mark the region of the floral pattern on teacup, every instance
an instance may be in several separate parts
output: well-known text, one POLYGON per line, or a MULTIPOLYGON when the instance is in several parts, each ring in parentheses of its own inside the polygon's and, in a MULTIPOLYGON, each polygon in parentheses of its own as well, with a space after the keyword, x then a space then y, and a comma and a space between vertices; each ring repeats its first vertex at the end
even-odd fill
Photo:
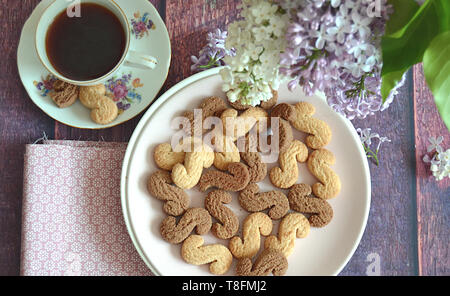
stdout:
POLYGON ((149 35, 149 30, 153 29, 153 30, 157 28, 151 19, 149 13, 145 13, 141 16, 141 12, 137 12, 135 13, 134 14, 134 18, 131 19, 131 26, 132 24, 131 33, 137 38, 135 39, 140 39, 149 35))

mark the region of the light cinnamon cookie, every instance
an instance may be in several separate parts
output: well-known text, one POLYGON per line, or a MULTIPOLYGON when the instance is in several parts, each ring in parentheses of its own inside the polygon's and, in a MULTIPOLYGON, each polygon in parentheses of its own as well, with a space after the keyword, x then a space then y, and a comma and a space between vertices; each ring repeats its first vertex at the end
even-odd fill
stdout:
POLYGON ((234 141, 235 140, 246 135, 259 121, 268 117, 267 111, 259 107, 251 107, 239 115, 237 110, 231 109, 227 109, 222 113, 221 118, 225 133, 226 137, 231 137, 234 141))
POLYGON ((284 189, 289 188, 297 182, 299 174, 298 169, 297 162, 305 162, 308 158, 308 150, 306 146, 300 141, 294 140, 285 152, 281 153, 279 157, 279 161, 280 167, 274 167, 270 172, 269 176, 272 184, 279 188, 284 189))
POLYGON ((294 128, 300 131, 310 134, 306 139, 307 146, 313 149, 319 149, 329 144, 331 140, 332 135, 331 129, 327 123, 319 119, 312 117, 315 113, 315 108, 312 104, 305 102, 298 102, 294 107, 296 111, 296 118, 291 123, 294 128))
POLYGON ((154 159, 158 167, 164 170, 171 171, 176 164, 185 162, 184 161, 185 155, 184 151, 177 152, 173 152, 171 144, 167 143, 164 143, 159 145, 155 148, 154 155, 154 159))
POLYGON ((254 256, 259 250, 260 246, 260 236, 267 236, 271 233, 273 225, 272 221, 268 215, 259 212, 251 214, 244 220, 242 232, 242 240, 240 237, 236 236, 231 239, 229 244, 229 248, 233 255, 238 259, 243 258, 250 258, 254 256))
POLYGON ((324 199, 330 199, 336 197, 339 193, 341 189, 341 182, 339 176, 329 167, 335 163, 335 158, 334 154, 330 151, 325 149, 320 149, 312 152, 308 160, 307 166, 309 170, 320 182, 313 185, 312 188, 314 194, 318 197, 324 199))
POLYGON ((229 163, 240 162, 240 156, 238 148, 230 137, 226 137, 221 135, 219 135, 214 138, 214 142, 213 144, 220 148, 215 153, 214 166, 218 169, 223 171, 227 170, 229 163))
POLYGON ((110 98, 106 96, 100 96, 95 106, 92 110, 91 113, 91 117, 93 121, 99 124, 104 125, 108 124, 112 122, 118 117, 119 113, 118 114, 119 111, 117 106, 115 102, 110 98))
POLYGON ((106 93, 106 89, 105 85, 101 84, 97 84, 99 85, 89 86, 82 86, 80 87, 80 91, 79 98, 80 96, 80 101, 83 105, 89 109, 93 109, 96 108, 97 104, 98 101, 100 96, 104 96, 106 93))
POLYGON ((332 137, 331 129, 328 124, 321 120, 313 117, 315 113, 315 108, 312 104, 305 102, 300 102, 293 106, 285 103, 275 106, 272 111, 271 116, 280 117, 290 122, 294 128, 302 132, 309 134, 306 139, 307 146, 313 149, 319 149, 329 144, 332 137))
POLYGON ((175 164, 172 170, 172 179, 175 184, 179 187, 183 189, 190 189, 197 185, 199 181, 202 174, 204 168, 208 168, 212 166, 214 161, 214 153, 211 147, 201 143, 199 147, 190 152, 186 152, 185 158, 183 164, 175 164))
POLYGON ((204 240, 201 236, 197 235, 190 235, 183 243, 181 249, 181 256, 186 262, 190 264, 197 265, 210 264, 209 268, 211 273, 217 275, 222 275, 228 271, 232 263, 233 257, 231 253, 228 248, 220 244, 204 245, 204 240))
POLYGON ((284 254, 286 258, 293 252, 296 238, 304 238, 308 236, 310 229, 310 225, 307 218, 303 215, 299 213, 291 213, 284 217, 280 223, 278 232, 278 236, 269 236, 265 241, 265 249, 275 249, 280 251, 284 254))

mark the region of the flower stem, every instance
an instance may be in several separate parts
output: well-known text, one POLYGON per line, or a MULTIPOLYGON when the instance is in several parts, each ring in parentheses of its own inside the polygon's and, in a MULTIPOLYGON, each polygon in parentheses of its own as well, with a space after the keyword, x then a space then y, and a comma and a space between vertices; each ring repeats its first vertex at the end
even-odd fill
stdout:
POLYGON ((202 65, 198 66, 198 68, 203 69, 208 69, 218 66, 220 66, 219 62, 218 64, 217 54, 217 52, 214 57, 210 59, 207 65, 202 65))
POLYGON ((371 71, 371 72, 363 74, 359 80, 353 83, 354 88, 349 90, 345 91, 346 96, 349 98, 361 97, 364 93, 370 94, 374 94, 374 92, 367 90, 365 86, 365 79, 370 76, 374 74, 374 71, 371 71))
POLYGON ((377 166, 379 166, 378 152, 380 151, 376 150, 375 152, 370 149, 369 147, 364 144, 363 145, 363 146, 367 156, 367 158, 371 158, 376 165, 377 166))

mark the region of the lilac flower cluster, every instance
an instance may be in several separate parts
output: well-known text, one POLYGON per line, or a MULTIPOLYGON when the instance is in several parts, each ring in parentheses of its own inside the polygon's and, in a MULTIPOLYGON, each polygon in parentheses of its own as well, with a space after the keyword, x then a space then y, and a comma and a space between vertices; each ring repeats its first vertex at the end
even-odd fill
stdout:
POLYGON ((226 56, 234 56, 235 54, 233 49, 229 50, 225 48, 225 41, 227 37, 227 31, 221 31, 220 29, 216 29, 216 30, 207 34, 207 44, 199 53, 199 57, 191 56, 191 61, 194 63, 191 67, 191 71, 196 72, 204 71, 205 70, 216 67, 225 65, 223 58, 226 56))
POLYGON ((381 87, 381 74, 382 61, 380 43, 384 30, 385 23, 391 10, 386 0, 279 0, 280 5, 290 14, 291 21, 287 31, 287 47, 285 52, 281 54, 281 65, 280 72, 291 79, 288 85, 291 90, 300 85, 308 96, 317 91, 323 91, 327 97, 329 105, 351 120, 357 117, 364 118, 388 107, 397 91, 403 82, 394 89, 387 100, 383 103, 380 91, 381 87))

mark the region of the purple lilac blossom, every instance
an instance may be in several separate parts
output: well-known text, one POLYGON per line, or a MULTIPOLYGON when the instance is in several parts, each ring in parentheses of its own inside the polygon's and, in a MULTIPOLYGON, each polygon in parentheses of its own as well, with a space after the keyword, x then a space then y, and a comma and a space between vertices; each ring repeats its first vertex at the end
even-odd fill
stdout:
POLYGON ((335 110, 351 120, 355 118, 363 118, 376 112, 388 108, 398 88, 404 81, 393 90, 387 100, 383 103, 380 91, 381 87, 381 74, 382 63, 380 45, 381 37, 384 32, 384 27, 391 9, 386 0, 380 0, 378 7, 373 6, 374 0, 349 0, 345 1, 333 0, 307 0, 297 1, 281 0, 280 5, 290 14, 292 21, 287 31, 286 39, 288 44, 287 49, 281 56, 281 73, 292 78, 287 87, 292 90, 300 85, 308 96, 320 90, 327 96, 329 105, 335 110))
POLYGON ((207 34, 207 44, 199 53, 199 57, 191 56, 191 60, 193 64, 190 71, 197 72, 224 65, 223 58, 228 55, 232 56, 236 55, 233 50, 227 50, 225 47, 225 41, 227 37, 227 31, 221 31, 220 29, 216 29, 216 30, 207 34))

